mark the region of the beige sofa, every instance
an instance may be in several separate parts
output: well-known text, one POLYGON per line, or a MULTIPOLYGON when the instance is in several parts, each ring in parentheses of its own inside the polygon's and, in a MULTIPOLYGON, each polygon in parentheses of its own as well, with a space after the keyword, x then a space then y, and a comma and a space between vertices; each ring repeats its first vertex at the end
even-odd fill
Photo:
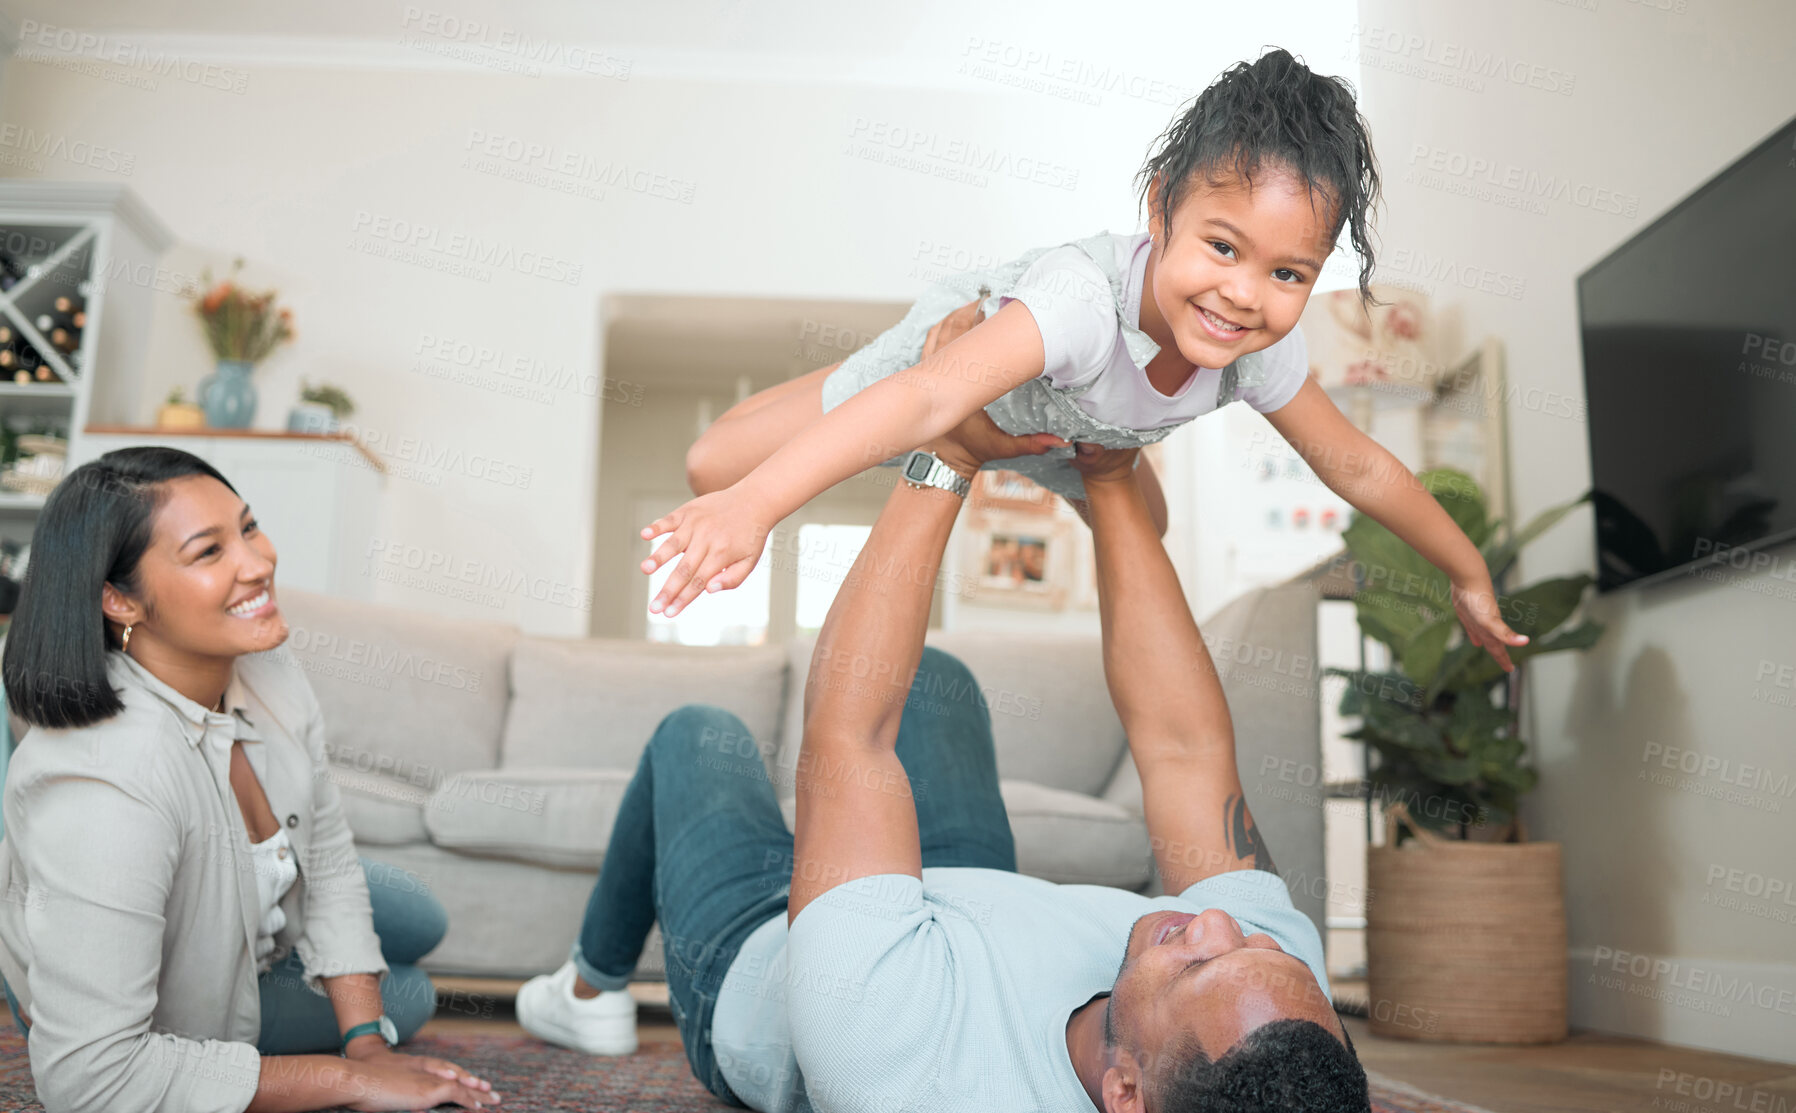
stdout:
MULTIPOLYGON (((439 973, 521 977, 553 969, 564 961, 604 854, 619 801, 648 738, 663 715, 688 702, 714 703, 739 715, 758 742, 790 824, 809 642, 750 648, 693 648, 618 640, 580 640, 525 636, 509 625, 466 621, 284 589, 281 598, 292 632, 284 648, 304 667, 324 709, 334 776, 362 854, 415 872, 450 912, 449 934, 424 964, 439 973)), ((1157 893, 1135 771, 1107 692, 1097 638, 932 633, 928 641, 968 664, 991 708, 1002 790, 1016 840, 1020 871, 1059 882, 1104 884, 1157 893)), ((1202 625, 1223 672, 1248 800, 1300 909, 1323 923, 1323 817, 1314 791, 1292 792, 1320 767, 1314 594, 1305 585, 1248 593, 1202 625)), ((652 935, 637 971, 642 978, 662 977, 660 939, 652 935)))

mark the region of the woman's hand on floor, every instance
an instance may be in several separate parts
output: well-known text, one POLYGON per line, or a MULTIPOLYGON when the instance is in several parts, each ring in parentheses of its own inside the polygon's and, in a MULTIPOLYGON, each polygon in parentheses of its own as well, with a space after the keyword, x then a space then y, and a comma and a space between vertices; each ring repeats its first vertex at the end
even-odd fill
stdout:
POLYGON ((383 1050, 350 1061, 351 1082, 359 1085, 358 1098, 348 1106, 357 1111, 400 1111, 430 1109, 442 1104, 454 1104, 470 1109, 489 1108, 502 1100, 489 1083, 444 1060, 383 1050))
POLYGON ((379 1062, 458 1082, 472 1089, 491 1091, 491 1084, 449 1061, 429 1056, 407 1054, 387 1047, 377 1035, 355 1040, 345 1051, 345 1057, 358 1062, 379 1062))

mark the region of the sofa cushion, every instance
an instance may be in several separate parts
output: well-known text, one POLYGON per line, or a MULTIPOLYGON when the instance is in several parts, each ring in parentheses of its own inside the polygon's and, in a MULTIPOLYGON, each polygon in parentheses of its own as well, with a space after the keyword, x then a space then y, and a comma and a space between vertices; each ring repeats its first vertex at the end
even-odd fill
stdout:
POLYGON ((291 632, 284 648, 304 670, 323 710, 328 755, 335 764, 429 790, 460 770, 492 768, 497 762, 500 734, 506 712, 509 656, 519 632, 507 624, 446 619, 393 606, 380 606, 282 587, 278 595, 291 632))
MULTIPOLYGON (((990 713, 999 774, 1096 797, 1107 784, 1127 746, 1104 679, 1100 638, 1090 635, 1020 635, 1012 633, 946 633, 931 631, 925 642, 960 659, 972 673, 990 713)), ((802 699, 815 641, 804 637, 789 643, 790 662, 785 727, 777 761, 779 769, 795 769, 802 742, 802 699)), ((796 791, 790 776, 779 782, 782 796, 796 791)))
POLYGON ((422 811, 432 788, 404 783, 389 777, 360 773, 341 765, 332 765, 329 771, 331 779, 338 789, 342 810, 357 844, 392 846, 427 842, 429 838, 422 811))
POLYGON ((1151 862, 1146 825, 1141 817, 1105 800, 1021 780, 1003 779, 999 783, 1016 846, 1020 873, 1064 884, 1100 884, 1136 891, 1150 880, 1151 862))
MULTIPOLYGON (((1102 799, 1024 781, 1000 780, 1000 788, 1016 846, 1018 872, 1060 883, 1102 884, 1138 891, 1151 878, 1151 860, 1144 819, 1102 799)), ((788 829, 795 828, 796 798, 783 798, 779 804, 788 829)))
POLYGON ((464 853, 509 858, 546 866, 596 869, 602 863, 617 811, 634 770, 611 769, 540 768, 463 773, 451 778, 431 794, 423 810, 423 822, 435 846, 464 853))
POLYGON ((549 766, 633 771, 654 730, 666 715, 689 702, 714 705, 737 714, 754 737, 770 750, 777 735, 784 696, 786 657, 783 647, 693 647, 617 639, 582 640, 524 637, 518 641, 512 660, 512 701, 505 725, 499 767, 521 769, 549 766))

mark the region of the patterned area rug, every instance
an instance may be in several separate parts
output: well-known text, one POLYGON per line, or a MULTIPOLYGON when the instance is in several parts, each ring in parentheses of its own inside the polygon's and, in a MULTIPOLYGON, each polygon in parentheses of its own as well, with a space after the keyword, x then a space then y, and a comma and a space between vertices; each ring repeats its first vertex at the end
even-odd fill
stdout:
MULTIPOLYGON (((676 1043, 644 1043, 637 1054, 622 1058, 593 1057, 557 1048, 526 1037, 487 1035, 421 1037, 406 1046, 412 1051, 444 1057, 492 1081, 505 1098, 498 1109, 507 1113, 590 1113, 597 1111, 637 1113, 714 1113, 735 1108, 713 1098, 691 1075, 684 1055, 676 1043)), ((0 1113, 42 1113, 43 1108, 35 1099, 24 1038, 10 1025, 0 1032, 0 1113)), ((1373 1113, 1487 1113, 1475 1107, 1432 1097, 1396 1082, 1374 1076, 1372 1090, 1373 1113)))

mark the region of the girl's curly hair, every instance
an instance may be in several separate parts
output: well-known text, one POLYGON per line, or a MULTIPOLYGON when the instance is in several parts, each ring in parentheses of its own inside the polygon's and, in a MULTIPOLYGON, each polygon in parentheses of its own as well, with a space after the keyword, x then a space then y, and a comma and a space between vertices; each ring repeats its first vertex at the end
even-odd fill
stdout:
POLYGON ((1330 244, 1336 240, 1344 223, 1360 260, 1359 289, 1363 306, 1377 305, 1368 288, 1374 265, 1369 219, 1380 195, 1380 179, 1366 121, 1356 108, 1352 86, 1341 78, 1317 75, 1285 49, 1271 48, 1253 62, 1239 62, 1223 72, 1155 141, 1156 149, 1136 177, 1143 208, 1155 181, 1163 182, 1161 199, 1167 233, 1173 214, 1187 194, 1192 176, 1200 174, 1208 185, 1219 188, 1235 180, 1252 182, 1256 174, 1271 166, 1290 170, 1305 180, 1313 203, 1319 191, 1331 207, 1330 244))

